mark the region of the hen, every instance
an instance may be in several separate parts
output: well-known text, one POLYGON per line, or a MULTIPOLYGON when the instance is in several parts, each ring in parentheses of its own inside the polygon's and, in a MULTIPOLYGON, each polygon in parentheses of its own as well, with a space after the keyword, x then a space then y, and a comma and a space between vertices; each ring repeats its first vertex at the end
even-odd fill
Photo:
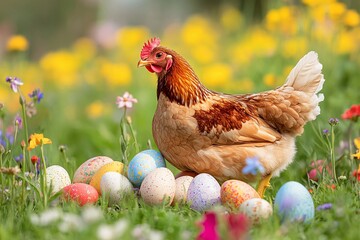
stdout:
POLYGON ((284 85, 276 89, 255 94, 233 95, 220 93, 207 89, 201 82, 187 61, 173 50, 160 46, 160 39, 154 38, 144 44, 140 55, 141 59, 138 63, 139 67, 144 66, 152 73, 156 73, 158 78, 157 91, 158 104, 153 120, 152 126, 154 139, 159 149, 166 159, 178 169, 210 174, 221 182, 230 179, 237 179, 248 182, 254 180, 254 176, 250 174, 244 174, 242 170, 246 164, 246 159, 250 157, 256 157, 265 169, 257 191, 262 196, 269 183, 271 176, 277 175, 291 163, 296 152, 295 143, 295 137, 303 133, 304 126, 307 122, 315 119, 320 112, 319 104, 324 98, 322 94, 318 94, 325 80, 321 72, 322 68, 316 52, 310 52, 301 59, 290 73, 284 85))

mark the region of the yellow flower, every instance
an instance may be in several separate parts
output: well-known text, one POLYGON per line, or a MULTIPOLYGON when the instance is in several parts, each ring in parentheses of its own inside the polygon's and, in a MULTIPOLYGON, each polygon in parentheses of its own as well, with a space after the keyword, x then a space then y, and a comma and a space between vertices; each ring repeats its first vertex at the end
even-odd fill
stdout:
POLYGON ((232 7, 226 7, 222 12, 221 17, 220 19, 221 23, 225 29, 230 30, 230 31, 239 29, 242 23, 242 18, 241 14, 236 8, 232 7))
POLYGON ((110 86, 115 86, 126 85, 130 84, 132 77, 132 72, 130 68, 127 64, 123 63, 114 63, 104 59, 100 61, 100 72, 110 86))
POLYGON ((353 27, 358 26, 360 22, 360 18, 358 12, 354 10, 348 10, 345 14, 344 19, 344 23, 346 26, 353 27))
POLYGON ((191 46, 199 46, 204 45, 209 46, 211 47, 216 45, 216 34, 213 27, 209 21, 205 18, 201 16, 197 15, 189 18, 186 22, 181 32, 181 36, 183 41, 187 44, 191 46))
POLYGON ((191 53, 192 55, 195 59, 196 60, 201 63, 209 63, 214 60, 216 50, 207 46, 202 45, 200 46, 199 46, 192 48, 191 53))
POLYGON ((204 68, 203 70, 201 79, 203 79, 204 83, 211 88, 212 87, 221 87, 223 86, 231 80, 232 75, 232 71, 230 66, 220 63, 215 63, 204 68))
POLYGON ((24 36, 20 35, 14 35, 8 40, 7 45, 7 50, 10 51, 24 51, 28 49, 28 41, 24 36))
POLYGON ((353 156, 353 157, 357 159, 360 159, 360 137, 354 139, 354 143, 357 149, 356 153, 351 155, 353 156))
POLYGON ((139 26, 135 26, 137 27, 126 27, 119 29, 117 33, 116 34, 116 40, 117 44, 121 49, 128 50, 133 49, 137 49, 143 45, 144 39, 148 39, 149 34, 149 30, 145 27, 139 26))
POLYGON ((87 38, 80 38, 74 43, 73 47, 75 54, 79 56, 81 59, 82 60, 88 60, 93 58, 96 53, 96 48, 95 44, 91 39, 87 38))
POLYGON ((347 32, 342 32, 338 34, 338 38, 336 42, 335 51, 336 53, 343 54, 347 54, 352 52, 357 49, 356 36, 351 32, 349 32, 345 31, 347 32))
POLYGON ((282 46, 283 48, 283 54, 285 57, 289 57, 298 58, 305 54, 307 52, 308 48, 308 43, 305 37, 299 37, 297 38, 292 38, 285 41, 282 46))
POLYGON ((274 74, 270 73, 268 74, 266 74, 263 79, 264 84, 267 86, 273 87, 275 85, 276 81, 276 76, 274 74))
POLYGON ((86 108, 86 112, 88 116, 92 118, 96 118, 102 115, 103 114, 105 109, 104 104, 98 101, 92 103, 86 108))
POLYGON ((321 5, 325 5, 331 3, 336 2, 336 0, 302 0, 302 2, 306 5, 310 6, 311 7, 321 5))
POLYGON ((285 34, 292 34, 296 33, 297 29, 297 24, 295 18, 295 13, 294 8, 285 6, 278 9, 273 9, 268 12, 266 16, 266 26, 269 30, 274 31, 279 31, 285 34))
POLYGON ((52 142, 49 138, 44 138, 44 135, 42 134, 38 134, 34 133, 36 134, 32 134, 29 139, 29 144, 27 149, 30 150, 31 150, 40 145, 49 144, 53 143, 52 142))

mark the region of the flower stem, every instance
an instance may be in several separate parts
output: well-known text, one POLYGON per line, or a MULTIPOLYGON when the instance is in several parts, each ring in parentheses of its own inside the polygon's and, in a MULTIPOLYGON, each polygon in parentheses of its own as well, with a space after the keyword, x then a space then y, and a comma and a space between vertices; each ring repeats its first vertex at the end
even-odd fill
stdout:
POLYGON ((132 137, 133 137, 136 151, 137 152, 141 151, 139 150, 140 148, 138 143, 137 140, 134 130, 132 126, 131 119, 132 118, 128 117, 126 118, 132 137))
POLYGON ((334 126, 331 126, 331 145, 330 149, 331 153, 331 160, 332 164, 333 176, 335 180, 336 183, 338 183, 337 180, 336 171, 336 167, 335 163, 336 165, 335 152, 335 139, 334 126))
POLYGON ((47 189, 47 182, 46 165, 45 156, 43 146, 43 144, 41 144, 41 161, 43 169, 44 170, 39 172, 41 172, 41 185, 42 189, 44 209, 45 208, 47 207, 48 196, 47 189))
MULTIPOLYGON (((24 140, 26 144, 26 146, 29 138, 28 132, 28 128, 26 112, 25 100, 22 95, 20 91, 20 102, 22 110, 23 123, 24 129, 24 140)), ((27 151, 27 159, 25 154, 24 156, 23 154, 23 164, 22 169, 23 167, 23 172, 26 172, 26 166, 27 160, 30 161, 30 151, 27 151)))

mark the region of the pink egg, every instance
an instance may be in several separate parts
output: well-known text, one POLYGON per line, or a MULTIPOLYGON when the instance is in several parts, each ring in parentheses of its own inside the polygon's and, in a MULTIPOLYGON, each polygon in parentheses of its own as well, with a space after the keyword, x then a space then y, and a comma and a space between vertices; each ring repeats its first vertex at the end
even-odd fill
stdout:
POLYGON ((221 203, 228 207, 235 210, 238 209, 241 204, 245 201, 252 198, 260 198, 259 194, 258 194, 254 188, 253 188, 248 184, 239 180, 228 180, 222 184, 220 193, 221 195, 221 203))
POLYGON ((90 183, 91 180, 94 175, 100 168, 106 164, 113 162, 114 161, 110 158, 105 156, 99 156, 89 159, 79 166, 74 175, 73 182, 74 183, 90 183))
POLYGON ((88 184, 82 183, 74 183, 63 188, 63 196, 66 201, 75 201, 81 206, 85 205, 86 204, 91 204, 96 203, 99 197, 97 190, 95 188, 88 184))

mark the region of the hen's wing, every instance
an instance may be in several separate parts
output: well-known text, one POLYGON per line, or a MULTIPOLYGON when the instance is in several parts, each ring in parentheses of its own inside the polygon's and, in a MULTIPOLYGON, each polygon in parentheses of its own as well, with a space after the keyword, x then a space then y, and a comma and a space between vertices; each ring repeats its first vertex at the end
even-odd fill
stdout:
POLYGON ((244 102, 233 96, 227 95, 222 96, 215 96, 207 102, 208 106, 199 110, 195 110, 194 118, 195 118, 201 135, 209 137, 211 140, 212 145, 234 145, 255 146, 262 146, 273 143, 281 138, 281 134, 272 127, 259 116, 257 108, 249 103, 244 102))

